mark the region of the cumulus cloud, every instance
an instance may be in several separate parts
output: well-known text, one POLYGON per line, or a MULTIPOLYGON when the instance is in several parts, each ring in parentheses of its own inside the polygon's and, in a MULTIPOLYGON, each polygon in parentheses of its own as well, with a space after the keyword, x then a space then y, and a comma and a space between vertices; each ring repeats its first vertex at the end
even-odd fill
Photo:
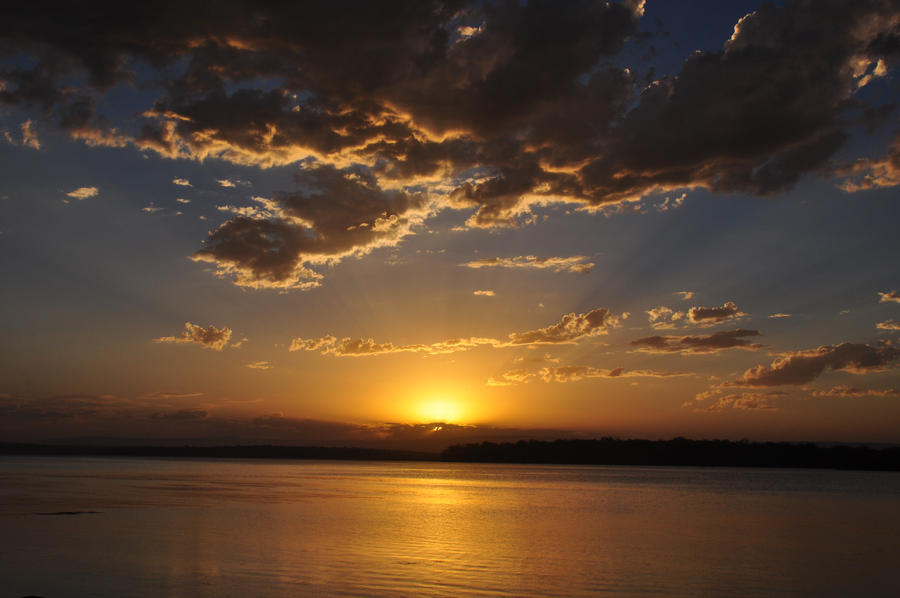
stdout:
POLYGON ((220 351, 226 346, 232 335, 232 330, 227 327, 217 328, 211 325, 206 328, 186 321, 185 328, 179 336, 172 336, 156 338, 153 342, 160 343, 189 343, 198 344, 205 348, 220 351))
POLYGON ((150 202, 146 207, 141 208, 141 211, 152 214, 157 213, 163 211, 163 208, 155 205, 154 202, 150 202))
POLYGON ((181 186, 191 187, 193 186, 188 179, 180 178, 175 177, 177 178, 173 178, 172 183, 176 185, 181 186))
POLYGON ((570 343, 585 337, 607 334, 608 329, 620 325, 620 317, 613 315, 608 309, 600 307, 582 314, 569 313, 564 315, 558 323, 539 329, 517 333, 509 334, 510 344, 517 345, 570 343))
POLYGON ((235 187, 235 183, 232 181, 228 179, 218 179, 217 181, 220 186, 228 188, 235 187))
POLYGON ((886 370, 900 355, 900 350, 889 343, 883 341, 872 345, 845 342, 837 345, 821 346, 817 348, 789 353, 777 358, 769 365, 760 365, 747 370, 742 377, 729 385, 759 386, 798 385, 808 383, 827 371, 842 371, 857 374, 862 374, 886 370))
POLYGON ((690 353, 713 353, 731 349, 757 350, 762 349, 763 345, 748 340, 749 337, 755 337, 761 334, 756 330, 737 329, 729 331, 721 331, 707 336, 663 336, 659 335, 641 338, 631 341, 630 345, 636 347, 642 352, 657 353, 669 353, 673 352, 690 353))
POLYGON ((664 306, 659 306, 646 311, 648 317, 648 321, 653 329, 670 329, 675 327, 677 322, 685 317, 686 313, 681 311, 676 311, 664 306))
POLYGON ((99 194, 98 187, 81 187, 65 194, 69 197, 79 200, 95 197, 99 194))
POLYGON ((251 288, 308 289, 319 286, 322 275, 310 267, 337 262, 346 257, 363 255, 377 248, 395 245, 412 232, 414 226, 421 223, 428 210, 427 200, 421 194, 384 190, 379 187, 374 176, 362 169, 338 170, 328 165, 299 172, 296 179, 302 190, 269 198, 254 198, 255 205, 243 209, 226 206, 222 209, 237 214, 210 233, 205 246, 193 255, 195 261, 212 263, 220 276, 231 278, 235 284, 251 288))
POLYGON ((880 330, 889 331, 900 331, 900 322, 892 319, 888 319, 890 320, 883 321, 876 324, 876 328, 880 330))
POLYGON ((181 204, 187 204, 191 203, 191 200, 183 198, 177 198, 176 201, 177 202, 181 204))
POLYGON ((735 303, 729 301, 719 307, 692 307, 688 312, 688 319, 693 323, 703 325, 712 325, 740 318, 747 314, 740 312, 735 303))
POLYGON ((838 385, 825 390, 819 390, 811 392, 814 397, 834 397, 855 398, 868 396, 883 397, 896 397, 900 396, 900 392, 896 388, 876 389, 865 389, 843 385, 838 385))
MULTIPOLYGON (((897 49, 899 10, 893 1, 766 3, 741 19, 719 49, 692 52, 677 72, 643 86, 619 52, 639 31, 643 2, 494 2, 423 0, 349 10, 340 3, 311 4, 230 2, 214 14, 167 1, 137 6, 62 5, 49 16, 43 5, 21 2, 6 11, 0 37, 10 56, 0 64, 0 105, 21 107, 90 145, 135 148, 175 159, 218 159, 262 168, 290 164, 319 181, 298 180, 297 189, 276 198, 281 210, 312 224, 304 228, 290 219, 237 217, 221 226, 196 255, 239 285, 253 288, 308 289, 322 278, 309 267, 399 242, 415 223, 446 209, 469 211, 468 227, 504 227, 536 222, 539 207, 564 203, 586 211, 688 189, 768 195, 788 189, 807 173, 859 178, 848 190, 894 183, 893 161, 872 160, 825 168, 849 137, 850 111, 869 108, 857 91, 889 73, 897 49), (142 108, 138 124, 98 113, 108 92, 124 83, 158 94, 142 108)), ((587 261, 561 271, 588 271, 587 261)))
POLYGON ((273 366, 267 361, 257 361, 246 364, 246 368, 247 367, 251 369, 266 370, 271 369, 273 366))
POLYGON ((780 312, 777 313, 769 314, 768 318, 771 319, 778 319, 787 318, 791 317, 791 314, 780 312))
POLYGON ((600 307, 582 314, 569 313, 562 316, 559 322, 543 328, 521 332, 510 333, 507 340, 477 337, 459 338, 450 339, 428 344, 413 344, 399 345, 389 342, 377 342, 372 339, 367 339, 346 337, 339 340, 333 335, 312 339, 296 338, 292 340, 289 351, 312 351, 339 356, 366 356, 396 353, 419 353, 431 355, 437 355, 469 350, 473 348, 485 346, 497 348, 532 345, 573 343, 585 338, 606 334, 609 328, 616 327, 625 316, 615 316, 608 309, 600 307))
POLYGON ((674 294, 679 295, 682 301, 686 301, 691 299, 694 297, 695 293, 692 291, 679 291, 674 294))
POLYGON ((900 294, 895 290, 887 292, 879 292, 878 294, 880 298, 879 302, 883 303, 890 302, 900 303, 900 294))
POLYGON ((492 290, 475 290, 472 295, 481 296, 495 297, 495 292, 492 290))
POLYGON ((506 258, 496 257, 483 258, 465 263, 461 266, 478 269, 483 268, 510 268, 549 269, 557 272, 588 273, 596 264, 589 262, 587 256, 553 257, 540 257, 529 255, 527 256, 518 256, 506 258))

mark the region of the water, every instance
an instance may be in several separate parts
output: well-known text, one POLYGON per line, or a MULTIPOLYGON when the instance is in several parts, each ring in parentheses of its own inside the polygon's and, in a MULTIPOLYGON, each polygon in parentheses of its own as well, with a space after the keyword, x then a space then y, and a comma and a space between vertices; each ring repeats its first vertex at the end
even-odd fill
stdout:
POLYGON ((0 581, 3 596, 90 597, 502 596, 885 596, 900 596, 900 475, 893 473, 741 469, 536 466, 415 463, 0 457, 0 581))

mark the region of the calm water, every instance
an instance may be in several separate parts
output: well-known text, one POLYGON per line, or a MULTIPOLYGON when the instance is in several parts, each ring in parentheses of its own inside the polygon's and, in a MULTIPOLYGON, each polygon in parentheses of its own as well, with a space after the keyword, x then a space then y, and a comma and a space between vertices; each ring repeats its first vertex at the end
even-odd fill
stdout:
POLYGON ((900 474, 887 473, 779 470, 478 465, 356 462, 316 462, 0 457, 0 577, 3 596, 98 597, 443 596, 574 596, 597 595, 650 596, 900 596, 900 474), (73 515, 47 515, 63 511, 98 511, 73 515))

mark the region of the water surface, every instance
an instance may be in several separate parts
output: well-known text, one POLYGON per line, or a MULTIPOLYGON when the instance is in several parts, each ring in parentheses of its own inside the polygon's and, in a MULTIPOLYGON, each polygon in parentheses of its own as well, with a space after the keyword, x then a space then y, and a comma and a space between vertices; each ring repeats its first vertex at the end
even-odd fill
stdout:
POLYGON ((106 458, 0 457, 0 577, 8 596, 103 597, 459 596, 850 596, 900 596, 897 566, 900 551, 900 473, 809 470, 605 467, 310 461, 185 460, 106 458))

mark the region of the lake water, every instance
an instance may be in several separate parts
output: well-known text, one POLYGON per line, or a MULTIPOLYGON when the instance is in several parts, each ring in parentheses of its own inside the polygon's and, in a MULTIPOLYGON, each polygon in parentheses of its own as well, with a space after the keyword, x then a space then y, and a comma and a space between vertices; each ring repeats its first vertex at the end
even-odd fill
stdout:
POLYGON ((900 474, 811 470, 538 466, 418 463, 1 457, 0 462, 0 581, 2 596, 115 597, 488 596, 810 596, 900 597, 900 474))

